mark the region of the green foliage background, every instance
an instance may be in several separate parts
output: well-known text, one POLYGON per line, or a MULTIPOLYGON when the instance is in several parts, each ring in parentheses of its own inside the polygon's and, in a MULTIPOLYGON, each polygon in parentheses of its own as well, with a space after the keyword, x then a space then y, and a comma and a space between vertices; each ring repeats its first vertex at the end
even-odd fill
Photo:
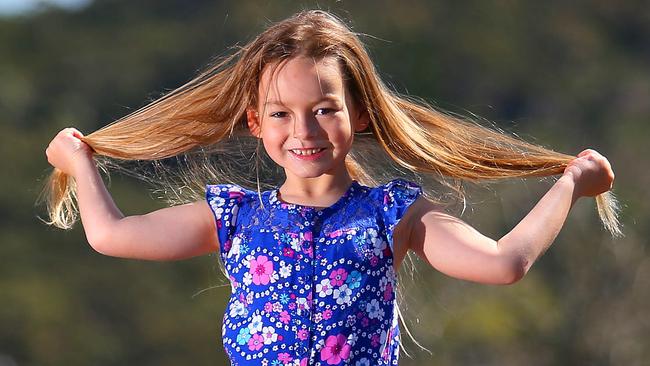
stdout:
MULTIPOLYGON (((650 292, 649 221, 650 9, 646 1, 417 1, 259 1, 103 0, 72 13, 50 7, 24 16, 0 18, 0 149, 3 176, 0 187, 0 365, 226 365, 220 341, 221 318, 229 291, 212 255, 168 264, 103 257, 87 245, 81 225, 66 233, 40 223, 45 208, 34 204, 50 168, 43 152, 58 130, 72 125, 88 133, 130 112, 150 99, 185 82, 215 55, 223 54, 230 45, 245 43, 270 23, 302 9, 321 7, 337 13, 361 33, 384 79, 397 90, 415 94, 446 109, 461 113, 474 113, 539 144, 573 154, 591 146, 609 158, 617 174, 615 191, 623 204, 624 239, 613 241, 599 225, 592 200, 579 201, 553 247, 517 285, 487 286, 451 279, 422 265, 412 281, 406 281, 410 330, 430 354, 405 341, 412 358, 402 356, 402 365, 646 365, 650 363, 650 292)), ((516 181, 475 189, 463 218, 494 238, 504 234, 525 215, 552 181, 516 181)), ((164 204, 141 183, 114 174, 110 189, 124 214, 143 214, 164 204)))

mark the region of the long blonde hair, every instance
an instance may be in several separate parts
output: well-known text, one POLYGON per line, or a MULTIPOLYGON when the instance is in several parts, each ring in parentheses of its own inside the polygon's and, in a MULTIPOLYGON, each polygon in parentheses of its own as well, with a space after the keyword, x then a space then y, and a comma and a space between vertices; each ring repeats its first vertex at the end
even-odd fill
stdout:
MULTIPOLYGON (((101 168, 106 169, 111 160, 157 161, 201 149, 217 146, 246 129, 246 108, 257 105, 258 85, 262 73, 267 65, 301 55, 319 59, 326 56, 336 57, 341 63, 347 87, 357 102, 368 110, 372 136, 394 163, 415 173, 435 176, 443 182, 476 181, 520 177, 537 177, 561 174, 573 157, 535 145, 499 131, 482 126, 471 120, 437 110, 423 102, 391 91, 381 80, 364 46, 357 36, 337 18, 323 11, 304 11, 271 26, 248 44, 237 49, 233 54, 218 61, 184 85, 138 110, 82 138, 94 151, 101 168)), ((46 198, 50 224, 63 229, 71 228, 77 217, 74 180, 55 169, 47 181, 43 194, 46 198)), ((614 197, 608 192, 596 198, 600 217, 605 227, 614 235, 621 235, 617 215, 618 208, 614 197)), ((353 178, 367 185, 377 183, 377 177, 357 161, 359 156, 349 155, 346 164, 353 178)))

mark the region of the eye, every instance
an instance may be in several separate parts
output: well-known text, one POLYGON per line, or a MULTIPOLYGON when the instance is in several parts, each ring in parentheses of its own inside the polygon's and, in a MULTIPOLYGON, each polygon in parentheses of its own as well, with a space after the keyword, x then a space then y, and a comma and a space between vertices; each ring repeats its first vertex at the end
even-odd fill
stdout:
POLYGON ((320 108, 316 110, 316 115, 321 115, 330 114, 334 112, 335 112, 335 110, 330 108, 320 108))
POLYGON ((270 117, 275 118, 283 118, 287 116, 287 112, 279 111, 281 112, 274 112, 270 114, 270 117))

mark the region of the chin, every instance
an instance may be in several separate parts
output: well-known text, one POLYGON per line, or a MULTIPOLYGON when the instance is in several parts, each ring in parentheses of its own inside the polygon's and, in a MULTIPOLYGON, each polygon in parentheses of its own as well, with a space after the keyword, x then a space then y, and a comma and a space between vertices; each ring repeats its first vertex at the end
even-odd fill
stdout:
POLYGON ((299 171, 290 170, 291 174, 297 177, 302 178, 317 178, 327 173, 323 171, 303 171, 297 172, 299 171))

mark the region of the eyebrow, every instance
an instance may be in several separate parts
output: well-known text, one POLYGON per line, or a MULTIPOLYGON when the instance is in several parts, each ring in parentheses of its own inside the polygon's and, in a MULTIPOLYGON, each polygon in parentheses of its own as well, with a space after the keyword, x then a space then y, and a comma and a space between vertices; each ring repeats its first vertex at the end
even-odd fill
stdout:
MULTIPOLYGON (((328 93, 322 98, 314 102, 313 104, 317 104, 322 102, 325 101, 340 102, 340 98, 337 96, 328 93)), ((285 106, 285 104, 279 101, 275 100, 270 100, 266 102, 265 101, 264 105, 276 105, 285 106)))

